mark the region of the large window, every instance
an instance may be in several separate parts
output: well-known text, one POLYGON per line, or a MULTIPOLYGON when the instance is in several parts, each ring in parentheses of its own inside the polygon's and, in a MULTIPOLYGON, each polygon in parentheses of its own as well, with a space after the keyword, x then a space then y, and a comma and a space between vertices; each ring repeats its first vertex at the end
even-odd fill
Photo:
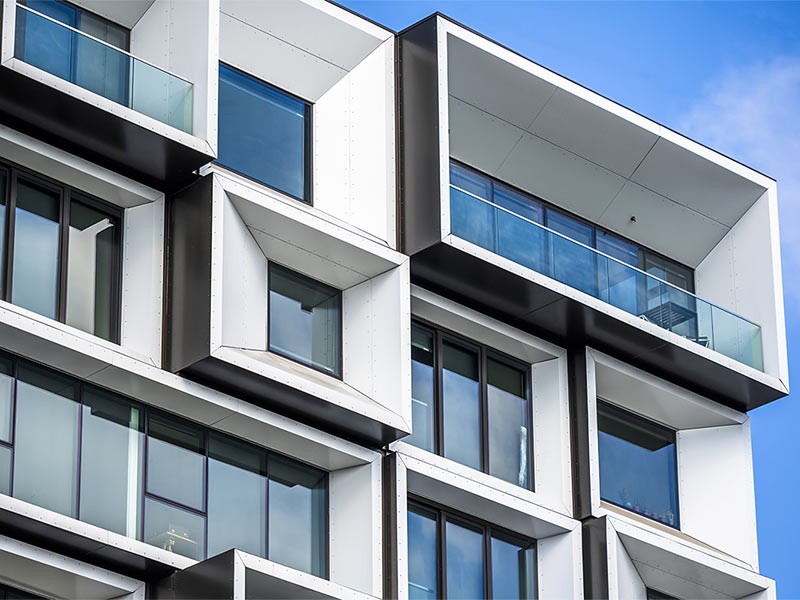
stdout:
POLYGON ((3 272, 1 290, 3 299, 47 317, 57 320, 107 340, 119 341, 119 289, 122 210, 73 189, 16 168, 0 166, 0 256, 3 272))
POLYGON ((535 542, 466 517, 415 502, 409 502, 408 515, 408 562, 409 596, 411 600, 498 598, 502 599, 530 599, 536 597, 536 557, 535 542))
POLYGON ((405 439, 410 443, 525 488, 531 487, 531 419, 529 366, 488 348, 420 323, 412 323, 412 420, 413 434, 405 439))
POLYGON ((328 476, 324 471, 128 400, 117 395, 21 360, 0 357, 0 492, 199 561, 234 547, 321 577, 327 577, 327 516, 328 476))
POLYGON ((675 431, 599 400, 597 408, 599 445, 600 491, 602 499, 669 526, 679 528, 678 499, 678 486, 676 462, 676 438, 675 431))
POLYGON ((310 150, 311 128, 311 108, 309 104, 299 99, 226 65, 220 65, 219 106, 219 163, 231 169, 305 202, 311 203, 311 167, 310 150))
POLYGON ((342 329, 341 316, 341 291, 273 263, 269 264, 269 306, 268 323, 269 350, 326 373, 340 377, 342 372, 341 343, 342 329))

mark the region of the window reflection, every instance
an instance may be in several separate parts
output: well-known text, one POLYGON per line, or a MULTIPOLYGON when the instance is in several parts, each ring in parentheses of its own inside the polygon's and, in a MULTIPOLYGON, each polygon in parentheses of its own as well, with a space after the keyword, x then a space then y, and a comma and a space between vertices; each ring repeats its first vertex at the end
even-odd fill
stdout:
POLYGON ((493 475, 522 487, 528 487, 529 469, 528 465, 529 451, 529 443, 528 420, 530 412, 526 395, 525 373, 494 359, 488 359, 488 409, 489 431, 489 473, 493 475))
POLYGON ((412 324, 412 345, 411 349, 412 383, 412 413, 413 433, 405 441, 426 450, 433 452, 434 448, 434 338, 433 332, 412 324))
POLYGON ((444 456, 475 469, 481 469, 481 446, 480 405, 478 374, 478 357, 476 352, 446 341, 443 344, 443 375, 444 447, 444 456))
POLYGON ((448 599, 454 600, 458 599, 471 600, 485 596, 484 581, 483 537, 481 532, 448 520, 446 524, 446 563, 447 595, 448 599))
POLYGON ((162 498, 199 510, 204 509, 204 497, 205 443, 203 433, 197 428, 160 416, 151 416, 149 421, 148 438, 147 491, 162 498))
POLYGON ((433 600, 438 597, 437 574, 437 533, 436 514, 410 504, 408 514, 408 542, 409 554, 408 558, 409 596, 410 600, 433 600))

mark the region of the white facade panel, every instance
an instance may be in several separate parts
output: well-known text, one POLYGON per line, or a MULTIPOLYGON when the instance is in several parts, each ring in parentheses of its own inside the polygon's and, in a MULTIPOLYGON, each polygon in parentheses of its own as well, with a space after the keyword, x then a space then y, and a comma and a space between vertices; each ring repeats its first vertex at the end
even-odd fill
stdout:
POLYGON ((647 590, 633 562, 618 537, 614 534, 612 539, 607 544, 607 550, 609 557, 609 599, 630 600, 647 600, 647 590))
POLYGON ((579 600, 584 597, 582 548, 580 526, 567 533, 561 534, 537 540, 537 556, 538 598, 545 599, 569 598, 579 600))

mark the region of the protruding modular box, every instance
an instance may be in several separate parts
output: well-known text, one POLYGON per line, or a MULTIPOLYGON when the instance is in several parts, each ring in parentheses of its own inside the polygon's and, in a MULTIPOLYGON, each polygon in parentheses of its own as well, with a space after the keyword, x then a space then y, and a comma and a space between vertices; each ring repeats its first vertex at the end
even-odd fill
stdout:
POLYGON ((600 96, 437 14, 403 31, 399 36, 403 250, 411 256, 412 281, 563 345, 587 343, 738 410, 749 410, 789 393, 777 219, 776 185, 771 179, 600 96), (692 275, 682 289, 669 274, 646 265, 650 253, 692 275), (455 178, 453 169, 465 169, 478 179, 455 178))
POLYGON ((2 10, 2 52, 0 56, 0 122, 160 190, 176 190, 191 181, 193 172, 216 156, 216 121, 219 3, 215 0, 136 0, 129 2, 108 2, 81 0, 71 3, 33 4, 4 0, 2 10))
POLYGON ((214 171, 169 200, 166 344, 166 368, 274 411, 291 416, 327 431, 377 447, 410 433, 410 304, 408 258, 317 210, 245 179, 214 171))

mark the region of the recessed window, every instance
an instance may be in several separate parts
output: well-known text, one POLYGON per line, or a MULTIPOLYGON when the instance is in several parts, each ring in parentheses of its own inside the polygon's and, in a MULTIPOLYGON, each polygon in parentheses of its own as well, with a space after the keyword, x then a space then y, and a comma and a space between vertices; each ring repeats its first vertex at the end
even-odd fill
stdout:
POLYGON ((229 168, 278 190, 299 200, 311 203, 310 150, 310 122, 311 108, 309 104, 291 95, 228 66, 220 64, 219 101, 219 163, 229 168))
POLYGON ((119 293, 122 211, 75 190, 13 168, 5 169, 0 165, 0 225, 7 225, 8 236, 0 235, 0 253, 4 270, 2 298, 24 308, 111 341, 119 341, 119 293))
POLYGON ((23 361, 0 357, 0 492, 198 561, 234 547, 320 577, 327 577, 328 477, 327 472, 131 401, 107 391, 23 361))
POLYGON ((293 360, 337 377, 341 377, 341 292, 337 289, 270 262, 269 269, 269 350, 293 360))
POLYGON ((438 598, 479 598, 528 599, 536 597, 536 555, 535 542, 466 517, 410 501, 408 511, 408 558, 409 598, 413 600, 432 600, 438 598))
POLYGON ((603 500, 675 528, 679 528, 677 471, 676 464, 676 438, 675 431, 605 402, 597 402, 598 424, 600 480, 600 493, 603 500))
POLYGON ((412 326, 412 435, 406 438, 407 442, 523 487, 530 487, 530 444, 531 412, 528 377, 529 367, 488 348, 415 322, 412 326))

